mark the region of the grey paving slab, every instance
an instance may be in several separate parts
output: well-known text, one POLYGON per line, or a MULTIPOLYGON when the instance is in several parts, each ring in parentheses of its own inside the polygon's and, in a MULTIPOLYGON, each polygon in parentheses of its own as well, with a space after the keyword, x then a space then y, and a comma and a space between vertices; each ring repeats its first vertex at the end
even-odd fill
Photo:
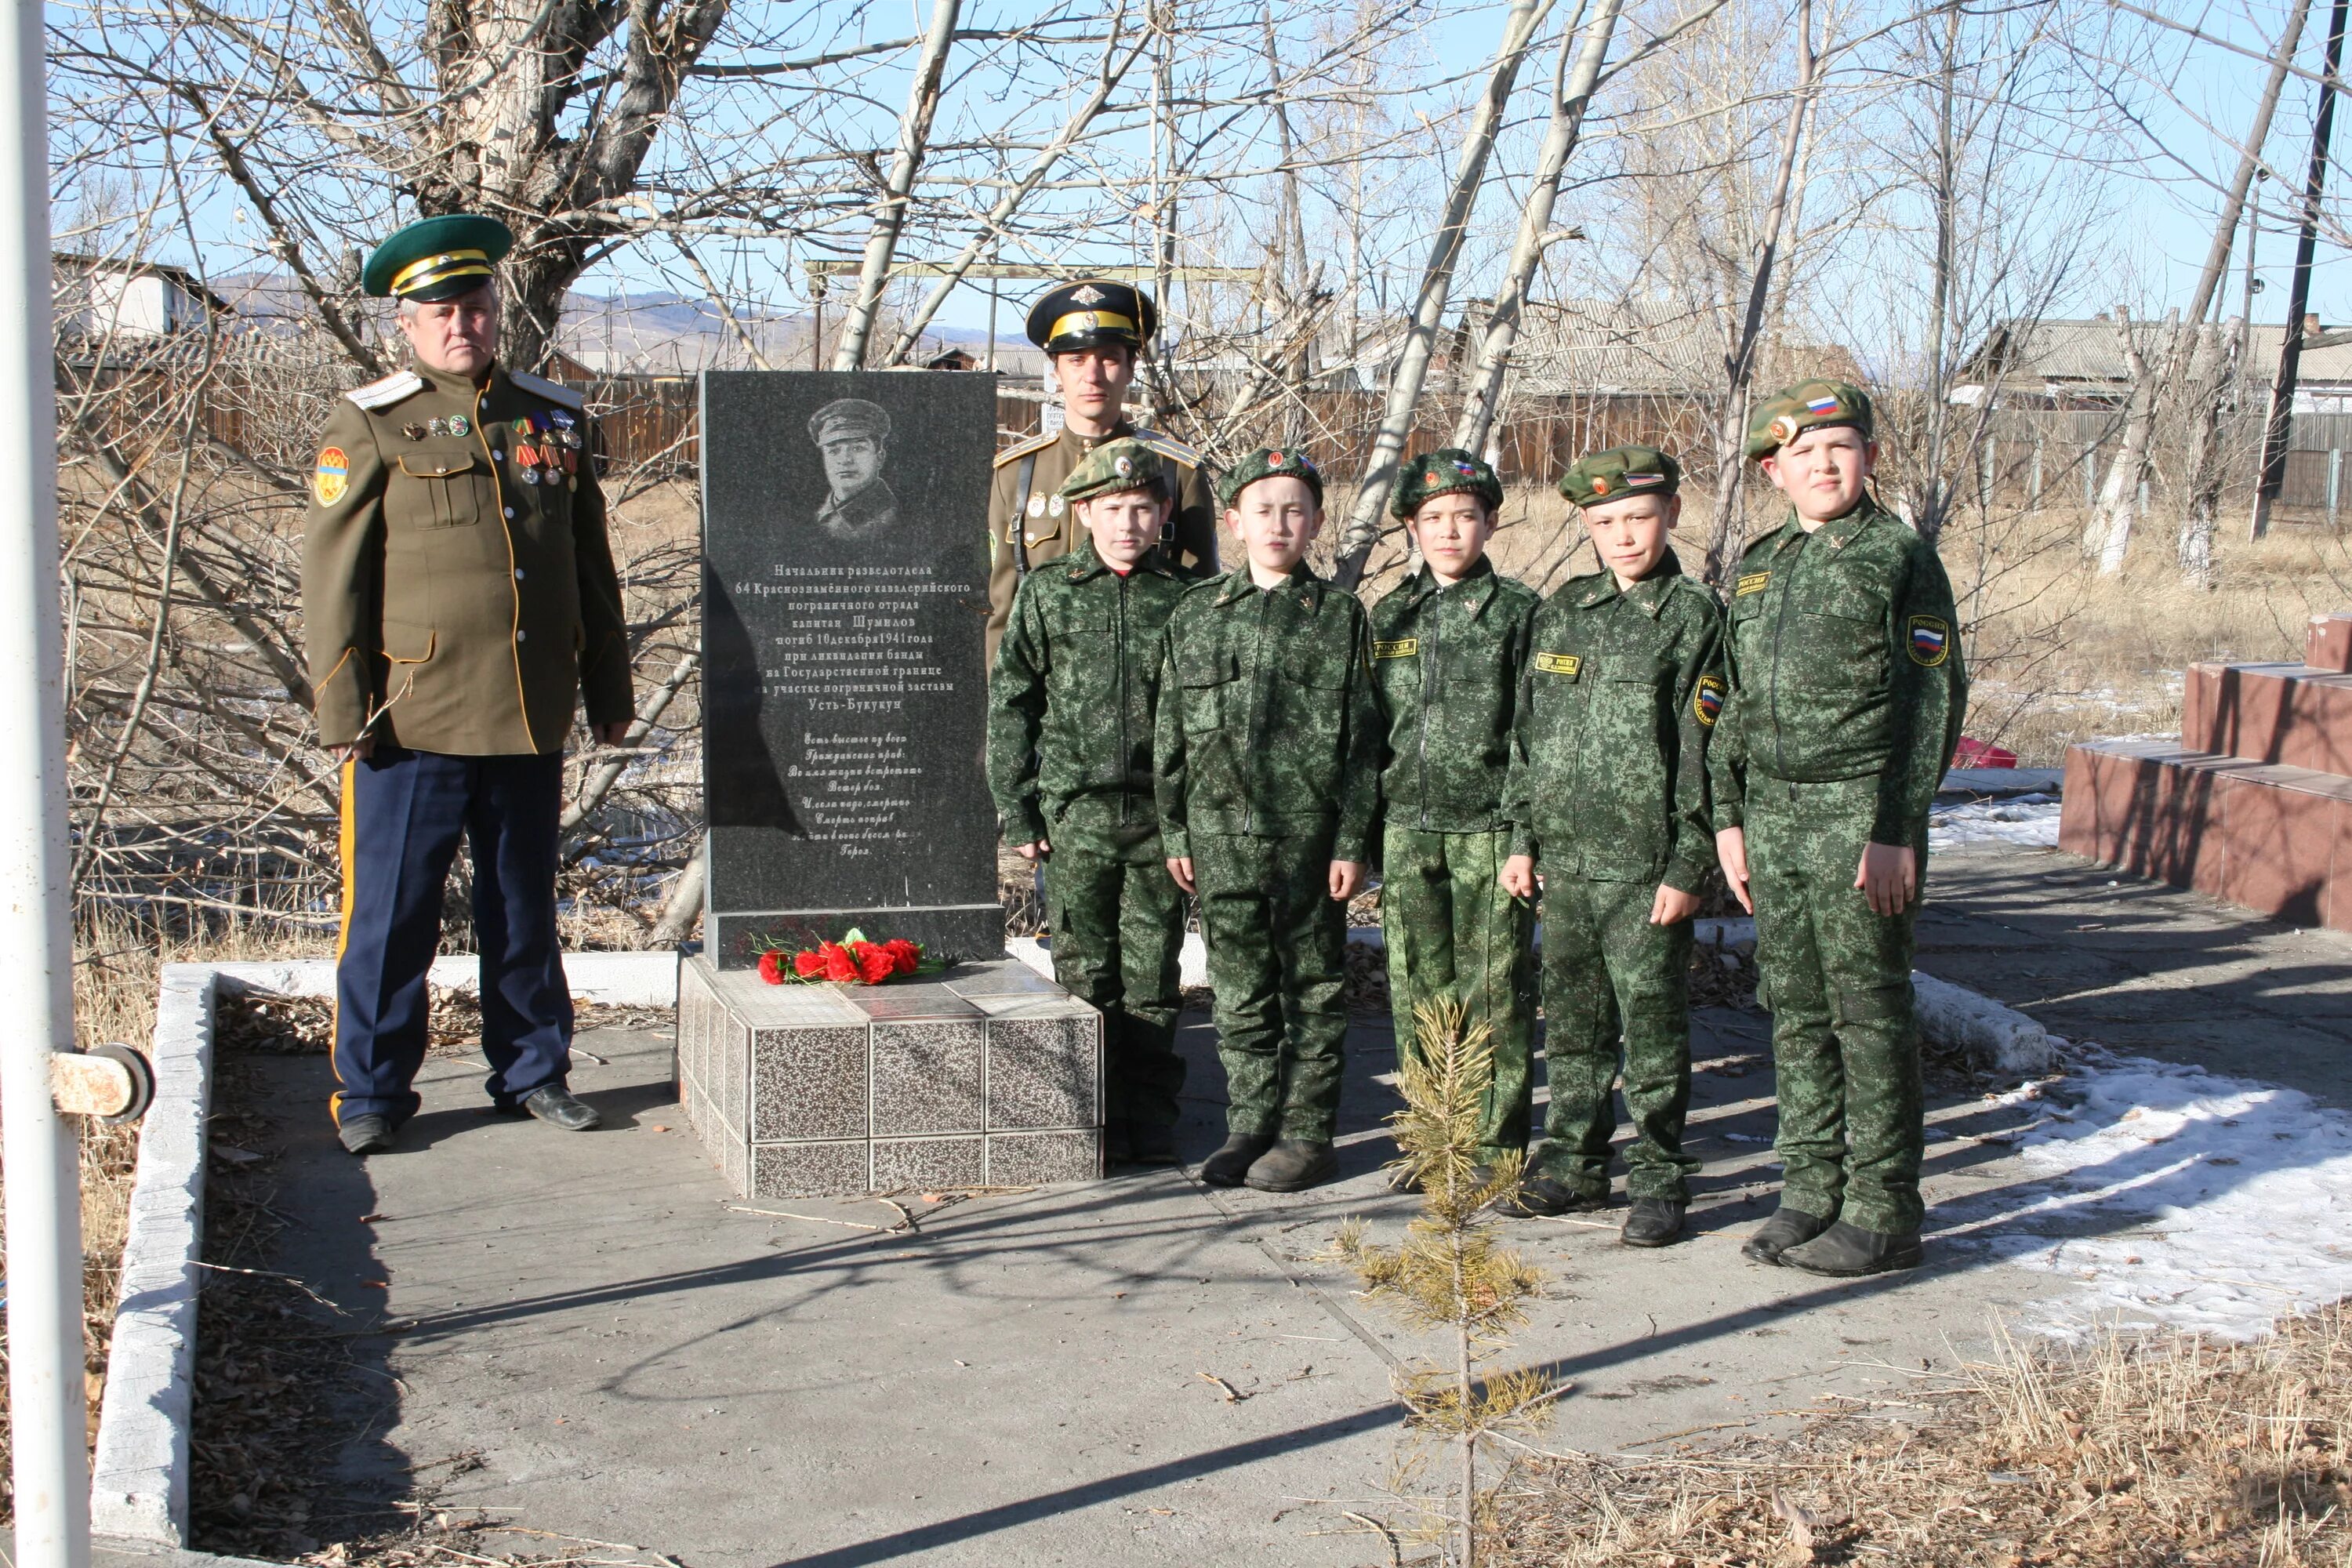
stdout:
POLYGON ((1919 969, 1995 996, 2068 1037, 2092 1039, 2116 1049, 2286 1084, 2338 1108, 2352 1106, 2352 937, 2285 925, 2195 892, 2134 878, 2053 850, 1988 847, 1938 854, 1929 867, 1930 901, 1919 923, 1919 969))

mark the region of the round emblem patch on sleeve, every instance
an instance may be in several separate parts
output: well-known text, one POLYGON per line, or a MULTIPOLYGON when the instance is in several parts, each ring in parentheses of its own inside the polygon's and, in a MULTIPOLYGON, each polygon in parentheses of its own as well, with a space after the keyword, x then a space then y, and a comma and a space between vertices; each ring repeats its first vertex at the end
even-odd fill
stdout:
POLYGON ((1699 678, 1694 700, 1694 714, 1703 725, 1711 728, 1717 722, 1727 694, 1727 684, 1719 677, 1709 675, 1699 678))
POLYGON ((1908 640, 1910 656, 1914 662, 1924 667, 1938 667, 1948 658, 1949 629, 1946 621, 1930 616, 1912 616, 1908 621, 1908 640))
POLYGON ((314 471, 313 483, 314 495, 320 506, 332 506, 343 497, 348 488, 348 466, 345 453, 340 447, 329 447, 320 451, 314 471))

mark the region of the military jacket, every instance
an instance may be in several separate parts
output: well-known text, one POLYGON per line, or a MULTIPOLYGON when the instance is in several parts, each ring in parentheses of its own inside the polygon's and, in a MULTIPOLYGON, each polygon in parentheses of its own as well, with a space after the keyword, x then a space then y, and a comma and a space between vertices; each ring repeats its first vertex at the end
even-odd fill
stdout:
POLYGON ((1163 841, 1169 857, 1186 856, 1192 832, 1266 836, 1331 833, 1334 859, 1365 861, 1377 812, 1381 722, 1369 669, 1369 622, 1360 602, 1301 564, 1274 591, 1258 590, 1246 566, 1189 590, 1163 632, 1156 760, 1163 841))
POLYGON ((1711 755, 1717 827, 1739 825, 1745 794, 1757 776, 1802 784, 1875 776, 1880 780, 1871 838, 1900 846, 1916 839, 1960 732, 1968 692, 1949 581, 1934 547, 1867 497, 1852 511, 1808 534, 1795 517, 1749 547, 1739 567, 1728 612, 1730 694, 1711 755))
POLYGON ((631 676, 620 592, 607 542, 605 504, 593 469, 592 433, 578 394, 553 382, 494 367, 485 384, 417 365, 345 395, 322 433, 305 531, 302 578, 308 658, 321 744, 346 744, 367 732, 408 748, 460 755, 552 753, 563 748, 583 689, 591 723, 616 722, 632 717, 631 676))
POLYGON ((1087 538, 1059 489, 1089 451, 1107 441, 1123 437, 1143 440, 1178 465, 1178 493, 1160 547, 1176 575, 1189 582, 1213 577, 1219 572, 1215 503, 1197 452, 1180 442, 1121 420, 1108 436, 1082 437, 1067 429, 1025 440, 996 455, 990 499, 991 570, 986 652, 992 669, 1018 584, 1012 521, 1020 513, 1029 565, 1033 570, 1075 552, 1087 538), (1033 458, 1025 502, 1018 494, 1024 461, 1033 458))
POLYGON ((1489 831, 1507 824, 1503 800, 1510 756, 1512 731, 1529 628, 1540 597, 1523 584, 1500 574, 1483 557, 1459 584, 1442 588, 1425 566, 1370 611, 1373 680, 1386 725, 1381 791, 1385 820, 1403 826, 1440 832, 1489 831))
POLYGON ((1507 802, 1517 827, 1513 852, 1538 856, 1547 874, 1607 881, 1659 882, 1693 892, 1715 859, 1706 753, 1727 689, 1722 671, 1723 617, 1714 592, 1682 571, 1670 552, 1654 574, 1623 591, 1607 571, 1572 579, 1546 600, 1534 616, 1517 710, 1507 802))
POLYGON ((1022 584, 989 687, 988 779, 1010 842, 1066 841, 1147 860, 1160 858, 1153 774, 1154 718, 1161 632, 1189 584, 1177 577, 1156 548, 1123 577, 1100 562, 1089 541, 1046 569, 1034 570, 1022 584))

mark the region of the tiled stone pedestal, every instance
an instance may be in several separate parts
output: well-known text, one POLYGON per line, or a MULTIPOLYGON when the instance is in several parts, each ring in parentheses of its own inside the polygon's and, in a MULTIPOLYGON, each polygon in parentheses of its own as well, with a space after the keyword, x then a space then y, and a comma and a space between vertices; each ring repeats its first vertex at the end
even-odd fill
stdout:
POLYGON ((1101 1173, 1101 1019, 1097 1012, 1015 960, 957 965, 937 979, 896 981, 877 987, 764 984, 754 970, 720 970, 698 954, 681 966, 678 1006, 678 1075, 685 1110, 732 1188, 740 1195, 774 1197, 983 1185, 1024 1185, 1091 1179, 1101 1173))

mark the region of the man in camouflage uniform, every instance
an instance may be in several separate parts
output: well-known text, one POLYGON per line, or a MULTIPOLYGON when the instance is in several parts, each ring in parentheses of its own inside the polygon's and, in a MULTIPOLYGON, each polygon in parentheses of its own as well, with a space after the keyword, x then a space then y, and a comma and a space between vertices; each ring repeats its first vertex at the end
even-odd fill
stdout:
POLYGON ((1121 437, 1095 447, 1058 491, 1090 538, 1021 584, 991 682, 987 775, 1010 840, 1025 858, 1044 858, 1057 979, 1105 1016, 1106 1152, 1113 1163, 1171 1164, 1184 1065, 1173 1047, 1186 901, 1166 868, 1151 770, 1160 632, 1188 584, 1175 575, 1158 542, 1176 486, 1175 464, 1144 442, 1121 437))
POLYGON ((1502 889, 1499 879, 1513 837, 1501 803, 1510 758, 1512 719, 1538 595, 1496 571, 1485 552, 1502 501, 1502 486, 1491 468, 1466 450, 1442 447, 1402 466, 1391 502, 1423 560, 1418 571, 1370 611, 1373 672, 1387 727, 1383 802, 1381 911, 1399 1054, 1417 1049, 1416 1008, 1448 998, 1464 1006, 1465 1026, 1489 1028, 1495 1071, 1482 1110, 1477 1160, 1482 1165, 1524 1152, 1528 1138, 1533 1020, 1532 904, 1502 889))
POLYGON ((1630 446, 1588 455, 1570 468, 1559 488, 1580 510, 1603 569, 1566 583, 1536 613, 1520 699, 1508 797, 1518 835, 1505 879, 1513 892, 1530 893, 1538 867, 1544 876, 1544 995, 1549 1106, 1545 1132, 1514 1206, 1522 1214, 1554 1215, 1605 1204, 1621 1037, 1624 1096, 1636 1132, 1627 1152, 1629 1214, 1620 1235, 1628 1246, 1664 1247, 1680 1236, 1688 1196, 1685 1177, 1698 1163, 1681 1148, 1690 1089, 1687 975, 1699 888, 1714 857, 1705 752, 1724 700, 1721 607, 1712 590, 1684 574, 1667 539, 1680 509, 1678 464, 1655 447, 1630 446))
POLYGON ((1148 292, 1127 283, 1086 278, 1056 288, 1038 298, 1026 321, 1029 339, 1045 351, 1065 412, 1064 426, 1019 443, 997 455, 990 497, 991 577, 985 653, 992 668, 1019 581, 1027 573, 1076 549, 1083 540, 1060 489, 1085 458, 1107 440, 1124 438, 1142 441, 1168 461, 1175 477, 1176 498, 1163 529, 1162 553, 1172 572, 1188 582, 1211 577, 1219 571, 1215 513, 1210 487, 1195 450, 1159 432, 1138 428, 1122 412, 1141 349, 1157 330, 1156 309, 1148 292))
POLYGON ((1967 695, 1948 579, 1932 545, 1874 501, 1865 484, 1876 457, 1870 399, 1845 383, 1811 380, 1788 388, 1756 409, 1746 447, 1792 505, 1787 522, 1749 547, 1738 568, 1729 616, 1731 692, 1712 757, 1719 853, 1734 889, 1756 912, 1762 984, 1771 1011, 1784 1185, 1780 1208, 1743 1248, 1749 1258, 1843 1277, 1916 1266, 1920 1258, 1923 1103, 1910 971, 1930 805, 1959 732, 1967 695))
POLYGON ((1247 550, 1247 564, 1188 592, 1164 631, 1155 758, 1164 846, 1178 883, 1198 893, 1229 1100, 1229 1139, 1201 1168, 1203 1182, 1282 1192, 1302 1190, 1330 1176, 1347 1019, 1342 998, 1347 902, 1360 885, 1376 817, 1381 723, 1370 682, 1368 622, 1359 601, 1314 574, 1303 555, 1323 522, 1321 475, 1301 453, 1263 448, 1242 460, 1224 481, 1225 518, 1247 550))

